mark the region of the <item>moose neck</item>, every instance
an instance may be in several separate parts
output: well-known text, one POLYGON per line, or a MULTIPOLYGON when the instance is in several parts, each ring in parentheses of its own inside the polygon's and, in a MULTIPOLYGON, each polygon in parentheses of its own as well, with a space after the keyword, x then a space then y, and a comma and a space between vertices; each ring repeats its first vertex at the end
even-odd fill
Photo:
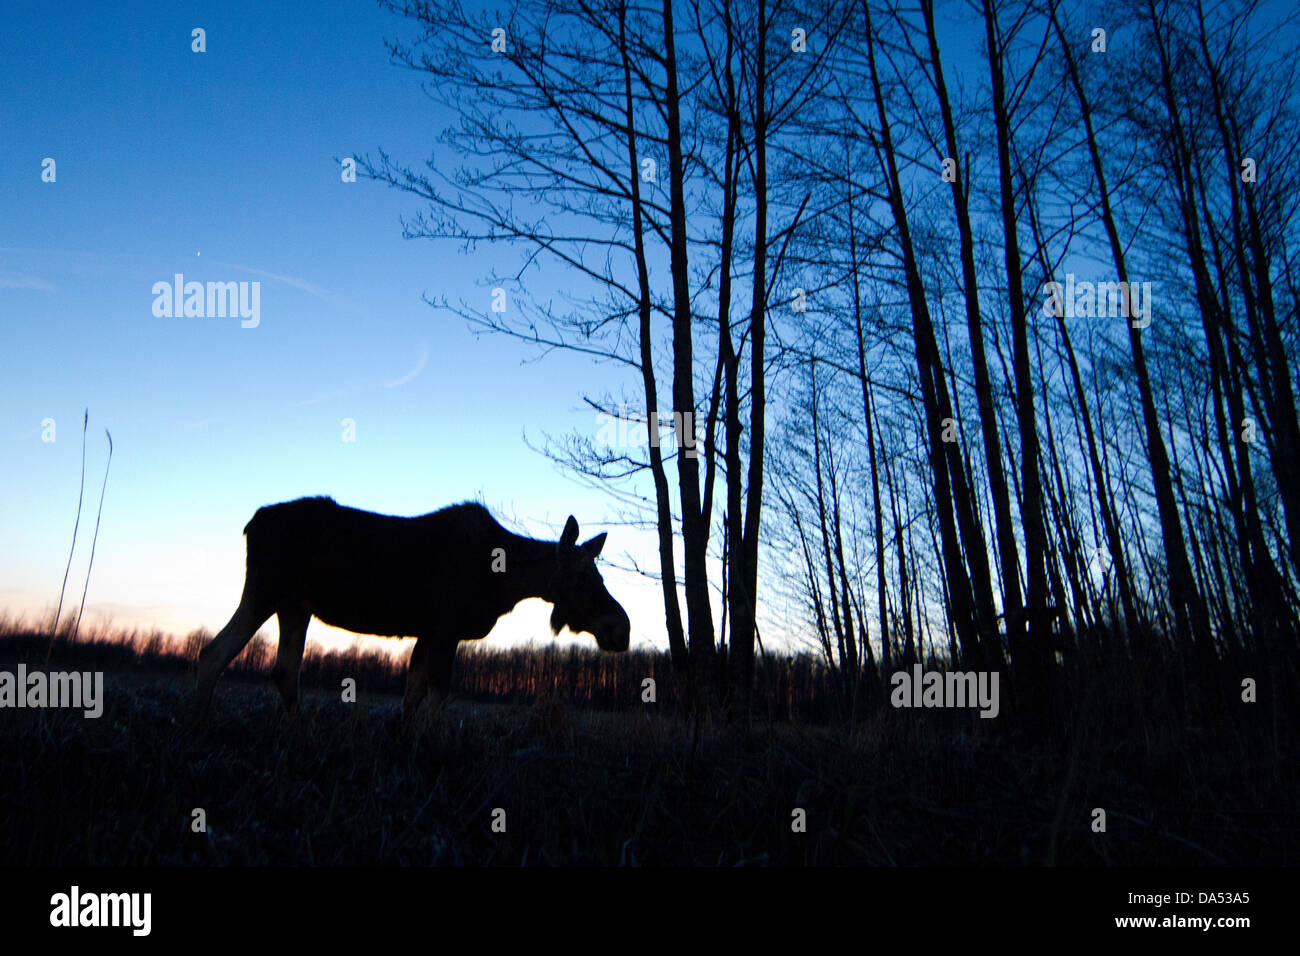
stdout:
POLYGON ((498 575, 512 605, 527 598, 539 598, 550 601, 554 598, 549 592, 549 585, 558 567, 557 542, 540 540, 512 534, 505 547, 506 574, 498 575))

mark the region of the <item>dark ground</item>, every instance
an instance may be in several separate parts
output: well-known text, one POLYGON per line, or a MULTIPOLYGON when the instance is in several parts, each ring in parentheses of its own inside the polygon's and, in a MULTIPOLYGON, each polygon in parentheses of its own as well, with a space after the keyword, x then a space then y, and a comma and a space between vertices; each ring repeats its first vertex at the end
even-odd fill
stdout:
MULTIPOLYGON (((1056 732, 962 713, 881 708, 854 723, 760 718, 739 726, 719 721, 691 722, 668 703, 643 704, 632 680, 624 681, 613 710, 581 705, 546 692, 529 703, 459 697, 419 728, 402 722, 392 680, 361 679, 357 704, 306 682, 302 716, 285 718, 266 676, 224 675, 207 723, 196 731, 188 725, 194 677, 190 662, 137 659, 131 650, 59 645, 49 669, 105 670, 106 712, 96 721, 69 710, 0 710, 0 865, 534 864, 637 865, 1251 865, 1300 863, 1300 794, 1294 725, 1264 704, 1248 705, 1230 719, 1165 721, 1155 702, 1144 725, 1096 697, 1056 732), (1091 832, 1094 807, 1107 810, 1107 832, 1091 832), (791 832, 793 809, 806 810, 807 832, 791 832), (207 833, 192 832, 194 809, 206 811, 207 833), (505 810, 505 833, 491 829, 495 809, 505 810)), ((0 638, 0 669, 44 667, 45 638, 0 638)), ((492 659, 461 653, 457 682, 470 685, 492 659)))

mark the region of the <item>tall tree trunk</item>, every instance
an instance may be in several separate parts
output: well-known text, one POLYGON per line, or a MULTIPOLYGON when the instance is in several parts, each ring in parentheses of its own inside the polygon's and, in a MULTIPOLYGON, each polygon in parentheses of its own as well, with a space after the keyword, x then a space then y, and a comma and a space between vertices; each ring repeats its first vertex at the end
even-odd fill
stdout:
MULTIPOLYGON (((853 296, 854 322, 858 363, 858 377, 861 389, 864 425, 866 429, 872 488, 872 505, 877 573, 877 583, 879 626, 881 645, 881 678, 887 680, 891 671, 891 640, 887 614, 887 593, 881 500, 876 448, 875 425, 872 406, 870 381, 866 366, 866 344, 863 323, 856 223, 854 217, 853 186, 850 181, 847 202, 853 296)), ((870 654, 870 645, 865 645, 870 654)))
MULTIPOLYGON (((641 196, 631 68, 627 50, 626 35, 627 4, 623 1, 619 8, 619 30, 624 82, 626 128, 632 200, 634 251, 638 283, 639 347, 645 405, 648 414, 655 414, 658 408, 657 387, 654 368, 651 316, 651 291, 644 240, 644 220, 641 196)), ((688 674, 688 657, 678 596, 670 492, 659 443, 650 443, 649 456, 653 483, 655 488, 660 575, 671 657, 675 671, 681 678, 688 674)))
POLYGON ((753 637, 751 596, 746 593, 744 572, 740 402, 739 393, 739 357, 734 346, 730 317, 732 284, 731 265, 736 219, 736 195, 738 186, 740 121, 733 68, 734 32, 730 0, 724 0, 724 14, 727 39, 724 66, 726 87, 727 139, 724 173, 724 208, 722 226, 722 259, 719 277, 719 346, 724 369, 725 388, 724 409, 726 435, 725 460, 727 519, 725 524, 727 573, 731 584, 727 599, 731 632, 728 651, 728 675, 731 697, 747 708, 752 684, 753 637))
MULTIPOLYGON (((684 165, 672 0, 663 1, 667 136, 670 181, 671 269, 673 281, 673 403, 679 421, 693 421, 695 406, 694 394, 693 327, 685 201, 684 165)), ((708 529, 703 520, 697 459, 681 453, 680 441, 677 459, 684 561, 684 589, 687 607, 688 642, 693 703, 700 703, 700 695, 713 685, 716 652, 708 581, 707 557, 708 529)))
POLYGON ((1011 166, 1011 120, 1006 98, 1001 41, 993 0, 983 0, 998 158, 1000 197, 1004 238, 1004 253, 1011 324, 1018 428, 1021 447, 1021 518, 1025 544, 1027 635, 1018 628, 1009 631, 1013 663, 1033 685, 1032 691, 1040 693, 1050 659, 1050 624, 1047 616, 1046 539, 1039 472, 1039 448, 1030 357, 1028 319, 1022 284, 1020 249, 1017 228, 1016 199, 1011 166))
POLYGON ((755 209, 752 290, 750 317, 750 428, 744 511, 744 527, 739 555, 741 559, 735 582, 743 591, 742 598, 747 602, 742 615, 734 618, 730 666, 735 668, 735 679, 746 707, 752 685, 759 536, 762 507, 766 396, 766 341, 768 190, 767 149, 768 127, 767 98, 768 90, 767 41, 769 25, 765 0, 759 0, 755 61, 753 78, 754 122, 752 150, 754 158, 753 175, 755 209))
MULTIPOLYGON (((934 19, 933 0, 922 0, 921 7, 924 18, 938 101, 942 114, 947 152, 957 168, 952 183, 954 210, 958 228, 964 292, 973 371, 1001 567, 1004 616, 1009 633, 1019 627, 1022 613, 1019 551, 1012 519, 1009 493, 1003 463, 1002 446, 985 351, 973 237, 955 123, 942 66, 934 19)), ((1001 666, 1001 646, 993 641, 993 667, 1001 666)))
MULTIPOLYGON (((1101 457, 1077 360, 1062 310, 1057 310, 1057 331, 1066 357, 1080 420, 1083 426, 1087 455, 1092 475, 1096 501, 1121 603, 1128 642, 1138 641, 1141 627, 1133 594, 1127 557, 1114 510, 1109 482, 1101 461, 1101 457)), ((1041 253, 1040 259, 1045 279, 1051 283, 1055 278, 1049 265, 1037 216, 1037 204, 1031 199, 1028 205, 1029 218, 1041 253)))
MULTIPOLYGON (((1129 320, 1128 334, 1142 410, 1143 424, 1168 571, 1169 598, 1175 621, 1175 629, 1180 640, 1186 642, 1192 638, 1193 620, 1199 618, 1197 626, 1203 626, 1203 614, 1197 614, 1201 601, 1194 584, 1180 517, 1174 496, 1168 455, 1155 404, 1140 330, 1129 320)), ((1129 277, 1124 250, 1113 213, 1093 121, 1091 104, 1083 89, 1073 52, 1061 28, 1053 7, 1052 19, 1084 122, 1089 153, 1098 185, 1097 190, 1102 218, 1119 280, 1124 288, 1128 288, 1129 277)))
MULTIPOLYGON (((977 660, 980 655, 982 623, 987 614, 980 613, 981 622, 977 622, 975 594, 972 587, 975 574, 969 574, 964 564, 954 509, 954 502, 968 500, 963 479, 957 489, 949 470, 953 460, 960 463, 960 456, 950 457, 943 436, 946 418, 951 418, 950 405, 941 401, 946 395, 938 349, 924 288, 917 263, 902 192, 892 134, 876 63, 874 36, 871 26, 870 9, 867 5, 864 10, 868 35, 867 56, 881 137, 880 150, 888 181, 887 191, 903 261, 906 287, 912 319, 916 359, 923 404, 935 503, 941 531, 942 555, 949 587, 949 617, 957 629, 963 653, 977 660)), ((967 555, 975 560, 987 556, 968 546, 967 555)))

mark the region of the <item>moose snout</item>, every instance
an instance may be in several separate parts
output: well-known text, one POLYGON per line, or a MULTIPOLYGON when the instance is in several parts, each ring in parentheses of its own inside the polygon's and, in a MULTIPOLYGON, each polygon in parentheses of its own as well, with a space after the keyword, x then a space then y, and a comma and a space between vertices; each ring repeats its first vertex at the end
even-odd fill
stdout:
POLYGON ((598 646, 601 650, 609 652, 623 652, 628 650, 630 642, 630 621, 626 613, 620 608, 616 613, 612 613, 603 619, 594 631, 598 646))

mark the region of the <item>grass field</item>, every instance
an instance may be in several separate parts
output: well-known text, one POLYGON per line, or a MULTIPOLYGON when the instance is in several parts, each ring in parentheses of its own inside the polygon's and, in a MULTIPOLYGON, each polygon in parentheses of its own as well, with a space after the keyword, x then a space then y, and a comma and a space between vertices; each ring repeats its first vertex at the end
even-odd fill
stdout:
POLYGON ((868 707, 852 722, 833 712, 829 677, 810 659, 767 661, 760 670, 760 716, 741 723, 682 717, 664 658, 558 649, 547 653, 460 651, 454 698, 445 709, 411 725, 399 717, 402 663, 381 655, 313 656, 304 669, 304 707, 298 718, 284 716, 266 673, 271 648, 253 645, 222 680, 208 721, 197 729, 189 723, 197 635, 172 653, 158 635, 99 634, 75 644, 11 627, 0 638, 0 669, 47 668, 104 671, 107 703, 99 720, 65 709, 0 709, 0 863, 11 865, 564 864, 593 865, 1060 865, 1294 864, 1300 861, 1296 744, 1291 723, 1265 704, 1168 720, 1176 701, 1145 688, 1097 683, 1066 701, 1060 724, 1034 727, 962 713, 868 707), (339 689, 344 675, 357 678, 358 699, 344 704, 339 689), (656 676, 658 701, 641 702, 641 676, 656 676), (1107 809, 1106 833, 1091 830, 1095 807, 1107 809), (804 810, 806 832, 793 829, 796 808, 804 810), (203 810, 206 826, 194 831, 195 810, 203 810))

